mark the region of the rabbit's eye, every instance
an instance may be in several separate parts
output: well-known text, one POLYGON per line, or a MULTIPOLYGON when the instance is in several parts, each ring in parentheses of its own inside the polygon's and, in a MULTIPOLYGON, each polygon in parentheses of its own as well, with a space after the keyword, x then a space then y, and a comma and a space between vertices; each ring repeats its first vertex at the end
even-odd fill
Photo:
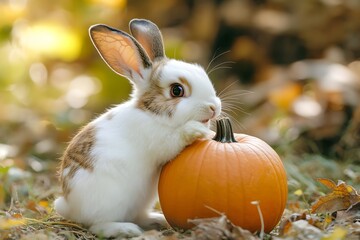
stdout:
POLYGON ((184 95, 184 88, 181 84, 175 83, 171 85, 170 93, 172 97, 183 97, 184 95))

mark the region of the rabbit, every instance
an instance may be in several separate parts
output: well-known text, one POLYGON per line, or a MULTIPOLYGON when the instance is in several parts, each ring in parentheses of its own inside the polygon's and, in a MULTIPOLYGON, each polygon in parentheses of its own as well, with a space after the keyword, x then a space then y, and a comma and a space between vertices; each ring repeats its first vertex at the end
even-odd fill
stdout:
POLYGON ((155 24, 148 20, 134 18, 129 24, 131 34, 100 24, 91 26, 89 30, 90 38, 102 58, 113 71, 129 80, 134 87, 129 100, 113 107, 83 127, 71 141, 62 156, 59 174, 63 194, 54 201, 55 211, 63 217, 88 227, 91 232, 102 237, 128 237, 141 235, 144 230, 160 226, 168 226, 163 214, 150 211, 157 198, 157 186, 161 167, 174 158, 187 146, 197 139, 211 135, 210 121, 218 117, 221 111, 221 103, 209 78, 203 68, 198 65, 167 58, 165 54, 161 32, 155 24))

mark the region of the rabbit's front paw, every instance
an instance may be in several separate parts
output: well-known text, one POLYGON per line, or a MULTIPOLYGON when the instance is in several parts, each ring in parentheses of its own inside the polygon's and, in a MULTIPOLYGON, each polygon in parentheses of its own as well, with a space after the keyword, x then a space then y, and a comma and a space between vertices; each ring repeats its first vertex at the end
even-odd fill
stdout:
POLYGON ((100 222, 102 223, 97 223, 92 225, 89 230, 98 236, 107 238, 114 237, 120 237, 124 238, 135 237, 141 235, 143 231, 140 227, 135 224, 127 222, 100 222))
POLYGON ((160 229, 168 227, 167 221, 166 220, 163 214, 154 212, 150 212, 139 218, 138 224, 143 227, 143 228, 148 230, 151 229, 160 229))
POLYGON ((190 121, 186 123, 184 127, 183 135, 186 145, 190 145, 192 143, 197 139, 206 137, 206 136, 210 135, 211 131, 206 125, 200 122, 196 121, 190 121))

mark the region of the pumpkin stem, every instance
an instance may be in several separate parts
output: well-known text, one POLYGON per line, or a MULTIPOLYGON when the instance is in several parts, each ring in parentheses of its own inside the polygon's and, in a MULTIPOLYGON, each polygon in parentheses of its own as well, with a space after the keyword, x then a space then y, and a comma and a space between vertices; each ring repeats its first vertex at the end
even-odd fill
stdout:
POLYGON ((216 134, 213 140, 223 143, 230 143, 237 142, 235 139, 233 132, 231 123, 229 118, 225 117, 227 118, 222 118, 218 120, 216 120, 216 134))

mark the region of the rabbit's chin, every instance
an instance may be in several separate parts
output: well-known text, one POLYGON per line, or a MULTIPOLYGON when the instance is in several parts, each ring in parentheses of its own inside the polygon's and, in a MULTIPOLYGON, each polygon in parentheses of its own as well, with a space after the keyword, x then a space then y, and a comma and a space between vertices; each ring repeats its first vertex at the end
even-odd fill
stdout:
POLYGON ((209 125, 210 123, 210 119, 206 119, 201 121, 200 122, 206 125, 209 125))
POLYGON ((207 128, 210 128, 210 124, 211 120, 210 119, 204 119, 206 120, 201 120, 197 121, 199 122, 204 126, 207 128))

